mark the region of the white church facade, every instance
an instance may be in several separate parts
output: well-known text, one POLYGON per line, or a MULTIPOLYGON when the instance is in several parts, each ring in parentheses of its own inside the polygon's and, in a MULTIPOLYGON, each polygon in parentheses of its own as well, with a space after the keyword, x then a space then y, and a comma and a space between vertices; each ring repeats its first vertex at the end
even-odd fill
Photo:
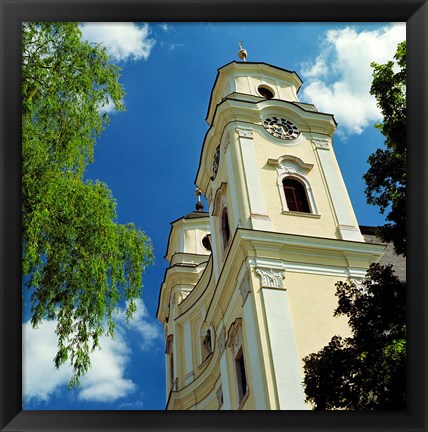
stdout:
POLYGON ((303 385, 303 357, 318 351, 328 343, 333 335, 349 336, 346 318, 332 316, 337 304, 335 284, 338 280, 359 282, 372 262, 379 262, 386 247, 364 241, 334 153, 332 139, 336 126, 334 115, 318 112, 316 107, 299 101, 298 92, 302 82, 297 73, 263 63, 232 62, 220 68, 211 93, 207 117, 209 128, 203 144, 196 179, 197 191, 205 196, 209 208, 205 212, 199 202, 196 210, 172 223, 166 255, 169 265, 161 288, 157 316, 163 325, 166 339, 166 380, 167 410, 299 410, 312 409, 305 401, 303 385))

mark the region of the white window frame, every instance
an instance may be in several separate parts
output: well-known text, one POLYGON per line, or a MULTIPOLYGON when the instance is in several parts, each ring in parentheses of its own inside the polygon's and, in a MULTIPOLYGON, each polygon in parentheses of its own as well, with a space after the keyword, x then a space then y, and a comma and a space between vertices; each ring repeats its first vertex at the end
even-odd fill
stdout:
POLYGON ((246 357, 247 357, 243 344, 242 318, 237 318, 234 323, 230 327, 228 333, 228 338, 226 344, 227 346, 232 348, 233 367, 235 376, 235 387, 238 409, 241 409, 248 397, 250 391, 249 386, 249 371, 246 357), (242 386, 236 365, 239 360, 237 358, 240 353, 243 358, 245 376, 246 380, 246 386, 244 389, 242 386))
POLYGON ((313 169, 313 165, 304 163, 300 158, 289 155, 285 155, 277 159, 269 159, 268 164, 275 167, 277 174, 277 185, 281 201, 283 213, 289 213, 307 215, 318 215, 318 212, 311 185, 306 175, 313 169), (310 213, 297 212, 289 210, 284 191, 283 180, 287 178, 295 179, 303 184, 305 189, 310 211, 310 213))
POLYGON ((217 244, 221 245, 220 249, 223 254, 227 251, 229 244, 230 246, 233 230, 231 222, 231 215, 229 207, 227 203, 226 193, 227 189, 227 183, 223 182, 217 190, 215 195, 212 216, 215 216, 217 220, 216 221, 217 227, 216 231, 218 234, 219 239, 217 244), (229 228, 229 237, 226 243, 223 238, 222 223, 223 209, 226 209, 227 213, 228 222, 229 228))
POLYGON ((212 354, 214 352, 215 346, 215 334, 213 326, 207 326, 206 323, 202 323, 200 328, 199 335, 198 353, 199 359, 199 366, 203 364, 212 354), (208 355, 204 360, 203 355, 202 345, 208 331, 210 331, 211 335, 211 351, 209 355, 208 355))

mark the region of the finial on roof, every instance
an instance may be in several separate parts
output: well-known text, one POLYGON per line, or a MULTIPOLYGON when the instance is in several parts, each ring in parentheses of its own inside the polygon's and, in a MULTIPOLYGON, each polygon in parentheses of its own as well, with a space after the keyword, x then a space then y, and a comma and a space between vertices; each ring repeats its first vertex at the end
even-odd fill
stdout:
POLYGON ((201 201, 200 196, 201 198, 202 192, 198 187, 195 190, 195 194, 198 198, 198 200, 195 207, 197 208, 195 209, 199 212, 203 211, 204 205, 201 201))
POLYGON ((240 41, 239 46, 238 57, 244 61, 246 61, 247 53, 247 52, 242 46, 242 41, 240 41))

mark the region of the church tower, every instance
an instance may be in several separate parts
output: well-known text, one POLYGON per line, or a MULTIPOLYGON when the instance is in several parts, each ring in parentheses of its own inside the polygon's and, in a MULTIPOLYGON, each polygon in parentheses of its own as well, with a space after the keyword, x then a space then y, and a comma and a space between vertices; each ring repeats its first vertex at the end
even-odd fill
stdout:
POLYGON ((303 388, 303 357, 319 350, 328 343, 333 335, 350 335, 346 320, 332 315, 336 306, 335 283, 339 280, 359 282, 372 262, 378 262, 385 246, 364 242, 334 152, 332 139, 336 126, 333 114, 319 112, 315 106, 298 101, 298 92, 303 82, 295 72, 263 63, 246 62, 246 52, 241 48, 242 62, 232 62, 219 69, 211 94, 206 120, 209 127, 203 143, 196 179, 197 194, 204 193, 209 207, 205 213, 199 201, 196 211, 172 223, 166 258, 170 264, 162 284, 157 317, 164 325, 166 342, 167 409, 231 409, 290 410, 311 409, 306 403, 303 388))

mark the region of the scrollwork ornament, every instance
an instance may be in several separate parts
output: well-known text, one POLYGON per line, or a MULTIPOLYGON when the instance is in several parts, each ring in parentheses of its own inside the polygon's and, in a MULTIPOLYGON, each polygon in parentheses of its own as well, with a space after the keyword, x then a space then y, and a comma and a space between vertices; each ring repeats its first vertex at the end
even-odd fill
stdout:
POLYGON ((242 138, 246 138, 251 139, 253 138, 253 132, 252 130, 244 129, 238 129, 240 128, 236 129, 238 133, 238 136, 242 138))
POLYGON ((215 152, 212 167, 212 173, 211 180, 215 180, 216 177, 218 172, 220 159, 220 154, 221 144, 218 144, 218 145, 215 152))
POLYGON ((273 269, 265 268, 256 268, 256 274, 260 276, 261 280, 261 286, 264 287, 280 288, 284 288, 283 278, 284 279, 283 271, 273 269))

